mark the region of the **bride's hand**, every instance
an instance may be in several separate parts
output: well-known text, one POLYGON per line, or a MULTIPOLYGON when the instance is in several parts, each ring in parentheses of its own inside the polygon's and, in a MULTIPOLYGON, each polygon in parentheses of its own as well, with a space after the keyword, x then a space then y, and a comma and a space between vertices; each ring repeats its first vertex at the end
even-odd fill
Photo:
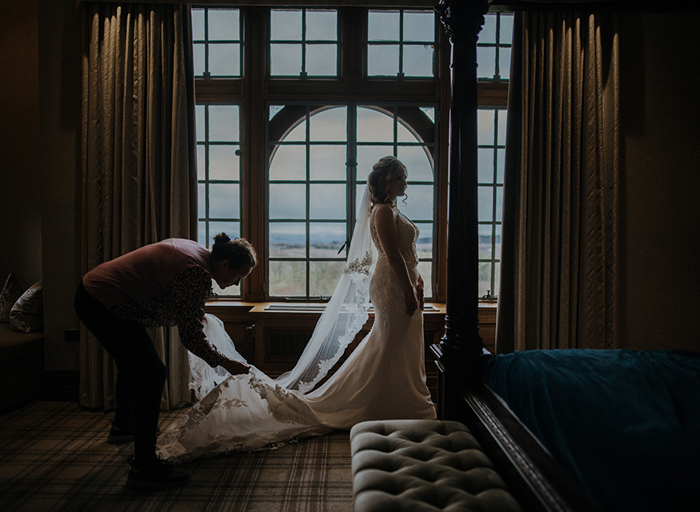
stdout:
POLYGON ((219 365, 225 369, 232 375, 247 374, 250 370, 250 365, 230 359, 225 361, 219 365))
POLYGON ((419 304, 421 309, 423 309, 424 305, 424 282, 421 275, 419 273, 418 276, 416 290, 419 304))

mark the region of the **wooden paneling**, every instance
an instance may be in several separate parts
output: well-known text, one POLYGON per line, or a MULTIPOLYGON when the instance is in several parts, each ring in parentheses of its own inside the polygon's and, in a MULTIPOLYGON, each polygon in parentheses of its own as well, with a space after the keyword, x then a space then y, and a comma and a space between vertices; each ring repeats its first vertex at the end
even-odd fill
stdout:
MULTIPOLYGON (((299 304, 299 309, 291 311, 268 308, 271 303, 213 301, 207 305, 207 312, 219 317, 224 323, 226 330, 234 342, 237 350, 250 362, 266 374, 274 378, 293 368, 310 337, 321 314, 319 310, 302 310, 306 304, 299 304)), ((440 303, 430 304, 424 314, 424 334, 427 382, 433 398, 437 403, 437 386, 438 378, 434 355, 429 347, 435 343, 439 343, 444 333, 445 304, 440 303)), ((485 348, 493 353, 495 344, 496 304, 484 304, 479 310, 479 325, 485 348)), ((338 364, 338 367, 369 332, 373 323, 374 316, 371 312, 369 318, 338 364)), ((310 307, 318 307, 317 303, 310 307)))

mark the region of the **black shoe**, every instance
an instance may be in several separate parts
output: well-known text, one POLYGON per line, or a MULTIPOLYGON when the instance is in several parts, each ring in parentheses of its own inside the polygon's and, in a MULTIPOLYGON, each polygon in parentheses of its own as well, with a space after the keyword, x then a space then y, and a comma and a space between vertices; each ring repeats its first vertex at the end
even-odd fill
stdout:
MULTIPOLYGON (((135 441, 135 437, 133 429, 120 428, 112 421, 112 426, 108 436, 107 443, 117 445, 135 441)), ((157 428, 156 432, 157 434, 160 432, 160 428, 157 428)))
POLYGON ((129 462, 131 467, 127 481, 128 486, 135 489, 150 490, 167 489, 181 486, 187 484, 190 478, 189 473, 174 470, 173 465, 166 461, 154 457, 143 463, 130 458, 129 462))

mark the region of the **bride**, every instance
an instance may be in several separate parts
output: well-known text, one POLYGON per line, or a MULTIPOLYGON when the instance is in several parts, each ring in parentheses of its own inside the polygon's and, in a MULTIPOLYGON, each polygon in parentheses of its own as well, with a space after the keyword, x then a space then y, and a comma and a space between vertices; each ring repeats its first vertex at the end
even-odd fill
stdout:
MULTIPOLYGON (((199 401, 179 420, 159 437, 157 449, 161 457, 178 462, 204 456, 212 456, 233 451, 250 451, 275 447, 300 438, 323 434, 336 429, 349 429, 359 421, 387 419, 435 419, 435 410, 426 383, 423 340, 423 281, 417 270, 416 242, 419 230, 396 208, 396 198, 406 193, 406 168, 395 157, 384 157, 375 164, 369 177, 352 240, 344 273, 297 365, 291 372, 273 380, 253 366, 247 374, 231 376, 219 367, 213 368, 191 355, 191 384, 199 401), (370 332, 336 372, 319 385, 367 320, 370 298, 374 311, 374 323, 370 332)), ((236 351, 220 320, 206 314, 204 329, 209 341, 232 359, 244 360, 236 351)))

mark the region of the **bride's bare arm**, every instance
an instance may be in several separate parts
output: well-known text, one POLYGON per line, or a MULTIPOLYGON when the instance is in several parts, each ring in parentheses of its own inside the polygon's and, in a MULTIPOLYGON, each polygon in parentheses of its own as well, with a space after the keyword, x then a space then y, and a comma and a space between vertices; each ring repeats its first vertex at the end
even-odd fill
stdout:
POLYGON ((386 256, 392 270, 405 293, 406 297, 406 311, 409 316, 415 312, 418 306, 419 302, 416 289, 410 279, 406 263, 399 249, 399 237, 395 214, 392 208, 388 205, 381 204, 375 207, 373 220, 376 232, 383 251, 386 256))

